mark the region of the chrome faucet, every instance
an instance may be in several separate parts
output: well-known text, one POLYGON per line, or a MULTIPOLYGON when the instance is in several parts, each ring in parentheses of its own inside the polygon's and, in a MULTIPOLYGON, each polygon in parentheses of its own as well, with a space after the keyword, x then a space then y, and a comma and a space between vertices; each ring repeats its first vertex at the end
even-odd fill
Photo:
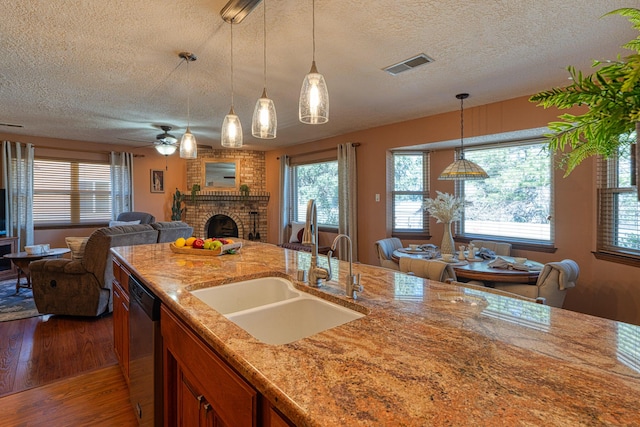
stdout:
POLYGON ((352 265, 353 265, 352 260, 352 243, 351 239, 348 235, 344 234, 339 234, 335 238, 327 255, 327 258, 330 266, 330 260, 333 253, 336 249, 338 243, 341 238, 345 238, 348 243, 348 251, 349 273, 346 279, 345 288, 347 297, 356 300, 357 296, 356 292, 363 292, 363 287, 360 283, 360 274, 354 275, 352 265))
POLYGON ((331 266, 329 262, 329 269, 317 266, 318 250, 318 239, 317 216, 317 211, 316 204, 314 199, 310 199, 307 204, 306 221, 302 241, 303 244, 311 244, 311 264, 308 273, 309 286, 316 287, 320 287, 322 284, 322 280, 331 280, 331 266))

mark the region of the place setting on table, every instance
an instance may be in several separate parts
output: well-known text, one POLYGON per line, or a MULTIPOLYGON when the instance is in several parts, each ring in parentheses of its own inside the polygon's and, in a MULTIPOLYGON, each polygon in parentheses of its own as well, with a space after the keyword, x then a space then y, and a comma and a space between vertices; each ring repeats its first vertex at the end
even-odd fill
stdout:
POLYGON ((493 251, 485 247, 479 248, 470 245, 466 247, 461 245, 455 254, 442 254, 439 248, 431 243, 421 245, 413 245, 395 250, 392 257, 397 263, 401 257, 409 257, 444 261, 451 265, 459 279, 476 280, 487 282, 503 282, 535 284, 538 277, 543 267, 543 264, 521 257, 514 257, 503 255, 498 255, 493 251))

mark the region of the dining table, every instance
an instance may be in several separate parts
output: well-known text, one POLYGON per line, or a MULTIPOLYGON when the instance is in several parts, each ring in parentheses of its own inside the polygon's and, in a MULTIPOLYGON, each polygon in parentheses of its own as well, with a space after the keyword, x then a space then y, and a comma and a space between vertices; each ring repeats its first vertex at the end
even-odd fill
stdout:
MULTIPOLYGON (((522 265, 517 265, 514 257, 501 255, 496 257, 502 258, 506 262, 507 268, 499 268, 493 267, 489 264, 496 258, 488 259, 478 258, 470 260, 468 259, 460 260, 455 254, 455 258, 449 262, 454 270, 458 280, 464 282, 472 280, 481 281, 487 286, 491 286, 497 282, 516 283, 535 285, 544 264, 531 260, 527 260, 524 264, 525 270, 522 265), (517 268, 513 267, 515 264, 517 268)), ((434 259, 444 261, 439 256, 439 252, 426 250, 412 250, 408 248, 401 248, 394 251, 391 258, 398 263, 401 257, 408 257, 426 259, 434 259)))

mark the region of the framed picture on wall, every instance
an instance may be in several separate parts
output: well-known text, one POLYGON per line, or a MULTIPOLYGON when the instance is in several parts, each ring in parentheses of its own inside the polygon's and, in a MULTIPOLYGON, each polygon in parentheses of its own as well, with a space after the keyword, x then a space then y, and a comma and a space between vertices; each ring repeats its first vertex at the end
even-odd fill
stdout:
POLYGON ((164 170, 157 170, 151 169, 150 174, 150 189, 151 193, 164 193, 164 170))

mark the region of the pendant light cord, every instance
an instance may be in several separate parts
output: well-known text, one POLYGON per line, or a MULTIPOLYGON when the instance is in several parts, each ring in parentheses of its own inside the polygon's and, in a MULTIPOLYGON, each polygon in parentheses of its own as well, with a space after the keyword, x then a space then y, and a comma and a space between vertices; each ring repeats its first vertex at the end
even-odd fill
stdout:
POLYGON ((463 143, 464 127, 464 121, 463 106, 464 98, 461 97, 460 102, 461 102, 460 113, 460 118, 461 128, 460 126, 461 132, 461 149, 460 154, 462 159, 463 153, 463 147, 464 141, 463 143))
POLYGON ((188 82, 187 97, 188 98, 187 107, 188 120, 187 129, 191 128, 190 127, 190 81, 189 62, 192 62, 191 61, 190 57, 186 59, 187 65, 187 84, 188 82))
POLYGON ((315 0, 312 0, 312 51, 312 61, 315 62, 315 0))
POLYGON ((266 29, 266 0, 263 0, 264 13, 263 14, 263 58, 264 80, 264 87, 266 91, 267 81, 267 55, 266 51, 267 47, 266 36, 267 38, 266 29))
POLYGON ((230 22, 231 28, 231 44, 230 42, 231 49, 231 53, 230 57, 231 61, 231 106, 233 109, 234 101, 234 78, 233 57, 233 21, 230 22))

